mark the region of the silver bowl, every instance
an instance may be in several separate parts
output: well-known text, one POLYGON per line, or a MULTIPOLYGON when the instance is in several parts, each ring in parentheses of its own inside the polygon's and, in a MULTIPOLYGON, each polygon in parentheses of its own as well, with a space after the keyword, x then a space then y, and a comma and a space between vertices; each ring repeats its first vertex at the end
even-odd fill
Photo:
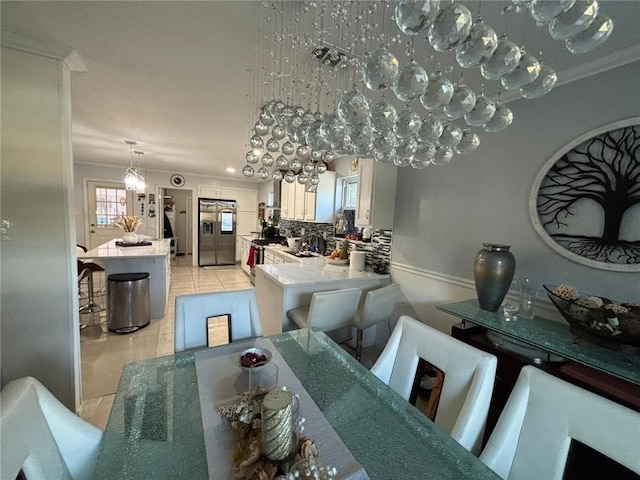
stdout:
POLYGON ((241 369, 245 371, 252 371, 254 372, 261 369, 265 366, 271 361, 272 357, 272 353, 268 350, 264 348, 253 347, 243 350, 240 354, 238 360, 238 364, 241 369), (264 355, 267 361, 251 366, 242 366, 241 360, 246 354, 264 355))

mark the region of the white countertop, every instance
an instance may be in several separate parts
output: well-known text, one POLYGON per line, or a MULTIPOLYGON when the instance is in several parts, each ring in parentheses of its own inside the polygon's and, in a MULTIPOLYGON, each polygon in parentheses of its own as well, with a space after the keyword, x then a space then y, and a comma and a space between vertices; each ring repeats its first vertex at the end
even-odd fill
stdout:
POLYGON ((121 239, 115 239, 77 256, 78 259, 90 259, 137 258, 163 257, 168 255, 170 251, 170 245, 171 239, 148 240, 153 244, 149 246, 141 246, 121 247, 116 245, 116 241, 121 239))
POLYGON ((350 270, 348 265, 344 266, 326 265, 327 260, 322 257, 318 257, 318 261, 322 261, 322 264, 299 263, 275 264, 270 264, 258 265, 255 267, 262 270, 273 280, 283 286, 322 284, 330 282, 338 282, 351 279, 375 279, 388 278, 389 276, 366 271, 360 272, 350 270))

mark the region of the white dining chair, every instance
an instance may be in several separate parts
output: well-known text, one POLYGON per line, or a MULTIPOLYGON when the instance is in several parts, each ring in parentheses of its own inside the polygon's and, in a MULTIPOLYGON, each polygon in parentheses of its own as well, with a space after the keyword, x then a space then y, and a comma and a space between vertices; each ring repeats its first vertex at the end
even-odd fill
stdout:
POLYGON ((571 384, 531 366, 524 366, 502 413, 481 455, 480 459, 503 479, 522 480, 561 480, 563 476, 569 450, 573 439, 585 444, 634 472, 640 475, 640 413, 571 384))
POLYGON ((208 317, 224 315, 230 315, 230 333, 231 341, 234 341, 262 336, 263 332, 254 288, 240 290, 224 291, 176 296, 175 304, 175 343, 174 352, 207 347, 208 331, 208 317))
POLYGON ((401 293, 401 289, 399 284, 393 284, 367 292, 363 305, 358 311, 354 319, 353 324, 357 328, 356 349, 356 360, 360 361, 362 356, 364 330, 383 321, 388 321, 399 298, 401 293))
POLYGON ((0 462, 0 479, 16 479, 21 471, 28 480, 46 480, 50 479, 65 480, 83 480, 91 478, 98 454, 103 431, 78 417, 57 400, 39 381, 31 377, 26 377, 7 383, 0 393, 0 448, 2 455, 0 462))
POLYGON ((402 315, 397 323, 385 348, 370 371, 408 401, 413 387, 419 361, 422 358, 444 373, 444 379, 434 422, 446 431, 459 443, 468 450, 476 454, 480 452, 483 434, 492 394, 497 364, 496 357, 462 342, 408 316, 402 315))
POLYGON ((339 328, 351 326, 357 311, 362 294, 362 290, 357 288, 329 291, 317 292, 312 295, 311 304, 308 306, 301 307, 287 311, 287 317, 300 328, 312 327, 324 331, 328 331, 335 330, 339 328))

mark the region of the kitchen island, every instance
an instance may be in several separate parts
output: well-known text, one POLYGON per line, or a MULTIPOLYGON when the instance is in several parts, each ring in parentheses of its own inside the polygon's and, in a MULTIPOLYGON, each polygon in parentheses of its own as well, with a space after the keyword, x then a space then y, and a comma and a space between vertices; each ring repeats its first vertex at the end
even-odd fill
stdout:
POLYGON ((327 260, 321 257, 312 263, 265 264, 256 266, 256 293, 264 334, 269 335, 296 328, 287 317, 286 312, 291 309, 310 305, 312 294, 316 292, 353 288, 361 288, 364 292, 385 286, 390 284, 390 274, 383 275, 365 271, 361 272, 350 270, 348 266, 339 266, 327 264, 327 260))
POLYGON ((112 274, 125 273, 149 273, 150 315, 152 319, 164 318, 166 305, 168 298, 168 291, 170 276, 170 239, 149 240, 152 245, 146 246, 119 246, 115 243, 120 239, 114 239, 96 248, 79 255, 78 260, 97 260, 104 263, 107 294, 108 299, 108 276, 112 274))

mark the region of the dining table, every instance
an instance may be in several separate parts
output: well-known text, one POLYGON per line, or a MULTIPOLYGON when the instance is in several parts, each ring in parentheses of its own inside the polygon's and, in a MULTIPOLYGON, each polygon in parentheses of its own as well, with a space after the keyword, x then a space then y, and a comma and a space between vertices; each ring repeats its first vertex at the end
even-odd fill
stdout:
POLYGON ((212 348, 185 352, 133 362, 125 365, 115 396, 114 403, 102 439, 93 477, 97 479, 234 479, 231 469, 235 432, 216 412, 216 402, 243 393, 246 372, 238 365, 241 352, 250 347, 268 348, 273 355, 272 360, 279 368, 278 383, 299 396, 302 411, 311 420, 306 423, 305 436, 316 441, 320 459, 338 468, 338 478, 394 480, 407 479, 495 479, 499 477, 422 413, 385 384, 321 331, 301 329, 212 348))

